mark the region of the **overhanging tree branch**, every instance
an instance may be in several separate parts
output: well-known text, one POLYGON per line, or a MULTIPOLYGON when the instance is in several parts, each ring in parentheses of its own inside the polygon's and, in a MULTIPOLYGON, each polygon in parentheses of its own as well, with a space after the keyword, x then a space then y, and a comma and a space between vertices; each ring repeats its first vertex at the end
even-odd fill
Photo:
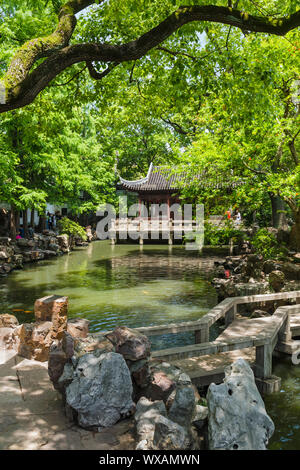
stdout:
POLYGON ((124 44, 99 44, 93 43, 69 45, 76 23, 75 14, 90 5, 97 2, 86 0, 74 0, 66 3, 62 6, 58 16, 59 20, 56 30, 48 37, 34 39, 24 44, 14 56, 4 79, 4 85, 6 93, 5 103, 0 104, 0 113, 27 105, 32 102, 35 98, 57 75, 70 66, 76 63, 83 62, 90 63, 94 61, 100 61, 108 63, 120 63, 139 59, 166 40, 170 35, 187 23, 199 21, 215 22, 240 28, 243 31, 267 33, 282 36, 300 25, 300 10, 289 16, 275 19, 274 18, 254 16, 231 7, 224 7, 211 5, 201 6, 197 5, 180 7, 157 26, 144 34, 137 39, 124 44), (33 70, 33 65, 41 58, 46 59, 33 70))

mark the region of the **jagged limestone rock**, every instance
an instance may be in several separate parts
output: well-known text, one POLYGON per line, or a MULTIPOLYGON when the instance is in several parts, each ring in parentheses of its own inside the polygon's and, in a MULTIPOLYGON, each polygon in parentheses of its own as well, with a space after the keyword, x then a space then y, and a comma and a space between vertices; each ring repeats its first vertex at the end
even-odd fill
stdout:
POLYGON ((86 354, 79 358, 75 368, 72 382, 66 387, 66 404, 77 413, 78 420, 78 424, 85 428, 95 428, 108 427, 113 425, 123 417, 129 416, 134 411, 134 404, 132 400, 132 385, 130 373, 126 363, 122 355, 112 352, 101 354, 95 350, 93 353, 86 354))
POLYGON ((225 370, 225 378, 223 383, 219 385, 211 384, 208 390, 207 398, 209 414, 208 417, 209 422, 208 427, 209 449, 214 450, 265 450, 269 439, 272 435, 274 431, 274 426, 273 422, 266 412, 264 403, 259 393, 255 383, 254 375, 248 363, 244 360, 240 358, 225 370))
POLYGON ((134 418, 136 425, 136 431, 138 439, 138 443, 136 449, 142 450, 153 449, 153 441, 155 428, 155 424, 161 416, 166 417, 167 413, 165 405, 162 401, 157 401, 151 402, 147 397, 141 397, 137 404, 135 413, 134 418))
POLYGON ((176 392, 174 400, 169 411, 169 419, 185 428, 190 428, 192 420, 195 415, 196 410, 195 393, 193 387, 188 385, 180 385, 176 387, 176 392))

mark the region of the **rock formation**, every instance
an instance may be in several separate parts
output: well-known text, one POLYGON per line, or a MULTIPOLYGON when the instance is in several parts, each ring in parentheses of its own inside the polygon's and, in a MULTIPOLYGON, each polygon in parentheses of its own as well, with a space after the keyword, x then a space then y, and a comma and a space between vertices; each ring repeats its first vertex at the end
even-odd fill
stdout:
MULTIPOLYGON (((54 232, 49 230, 44 230, 43 233, 34 233, 33 238, 22 238, 18 240, 13 240, 8 237, 0 237, 0 276, 5 276, 15 269, 22 269, 25 263, 34 262, 45 259, 49 259, 69 252, 72 247, 70 247, 69 238, 67 235, 58 235, 54 232)), ((89 231, 88 241, 90 242, 97 239, 96 233, 89 231)), ((86 246, 89 244, 84 242, 79 243, 77 240, 76 245, 86 246)))
POLYGON ((36 323, 24 323, 17 329, 15 334, 19 339, 18 353, 23 357, 40 361, 47 361, 48 359, 50 348, 53 342, 58 341, 62 339, 67 329, 68 298, 54 295, 36 300, 34 308, 36 323))
POLYGON ((112 352, 99 354, 99 351, 95 350, 94 352, 85 354, 78 359, 74 365, 73 369, 69 366, 68 374, 70 382, 65 388, 66 405, 76 413, 78 424, 86 429, 95 428, 99 430, 103 427, 108 427, 114 424, 122 418, 131 415, 134 411, 135 407, 132 398, 132 385, 130 373, 125 361, 121 354, 112 352))
POLYGON ((265 408, 264 403, 259 393, 255 383, 254 375, 248 363, 244 360, 240 358, 225 370, 225 378, 223 383, 219 385, 211 384, 209 387, 207 396, 208 406, 208 428, 209 448, 212 450, 262 450, 266 449, 268 442, 274 431, 274 425, 271 419, 267 414, 265 408))

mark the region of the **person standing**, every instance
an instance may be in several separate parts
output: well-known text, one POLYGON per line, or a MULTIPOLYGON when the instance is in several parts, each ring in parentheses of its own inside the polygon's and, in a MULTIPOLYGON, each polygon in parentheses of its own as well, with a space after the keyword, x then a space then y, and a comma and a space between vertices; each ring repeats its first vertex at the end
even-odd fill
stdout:
POLYGON ((236 211, 235 220, 238 225, 241 224, 241 215, 238 209, 236 211))
POLYGON ((226 217, 227 215, 227 220, 230 220, 231 218, 231 211, 229 210, 228 209, 225 213, 226 217))

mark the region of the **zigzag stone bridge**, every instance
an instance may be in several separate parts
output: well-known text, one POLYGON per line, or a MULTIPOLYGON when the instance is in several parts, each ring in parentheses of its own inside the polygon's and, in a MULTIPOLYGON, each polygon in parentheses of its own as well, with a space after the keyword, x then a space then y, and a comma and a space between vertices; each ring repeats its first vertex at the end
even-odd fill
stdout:
POLYGON ((188 374, 196 386, 206 386, 213 382, 220 383, 224 377, 224 368, 240 356, 246 359, 250 364, 255 375, 257 385, 262 394, 280 390, 281 379, 272 374, 272 358, 274 354, 286 354, 291 355, 300 350, 300 342, 293 338, 300 337, 300 291, 293 291, 270 294, 226 298, 197 321, 184 322, 173 324, 134 328, 138 331, 148 336, 171 334, 193 331, 195 336, 195 344, 165 349, 152 352, 152 361, 162 360, 178 366, 188 374), (277 308, 272 316, 254 319, 250 319, 238 316, 239 306, 244 304, 277 301, 281 304, 291 300, 296 303, 292 305, 284 305, 277 308), (209 341, 211 327, 222 317, 225 321, 225 330, 213 341, 209 341))

